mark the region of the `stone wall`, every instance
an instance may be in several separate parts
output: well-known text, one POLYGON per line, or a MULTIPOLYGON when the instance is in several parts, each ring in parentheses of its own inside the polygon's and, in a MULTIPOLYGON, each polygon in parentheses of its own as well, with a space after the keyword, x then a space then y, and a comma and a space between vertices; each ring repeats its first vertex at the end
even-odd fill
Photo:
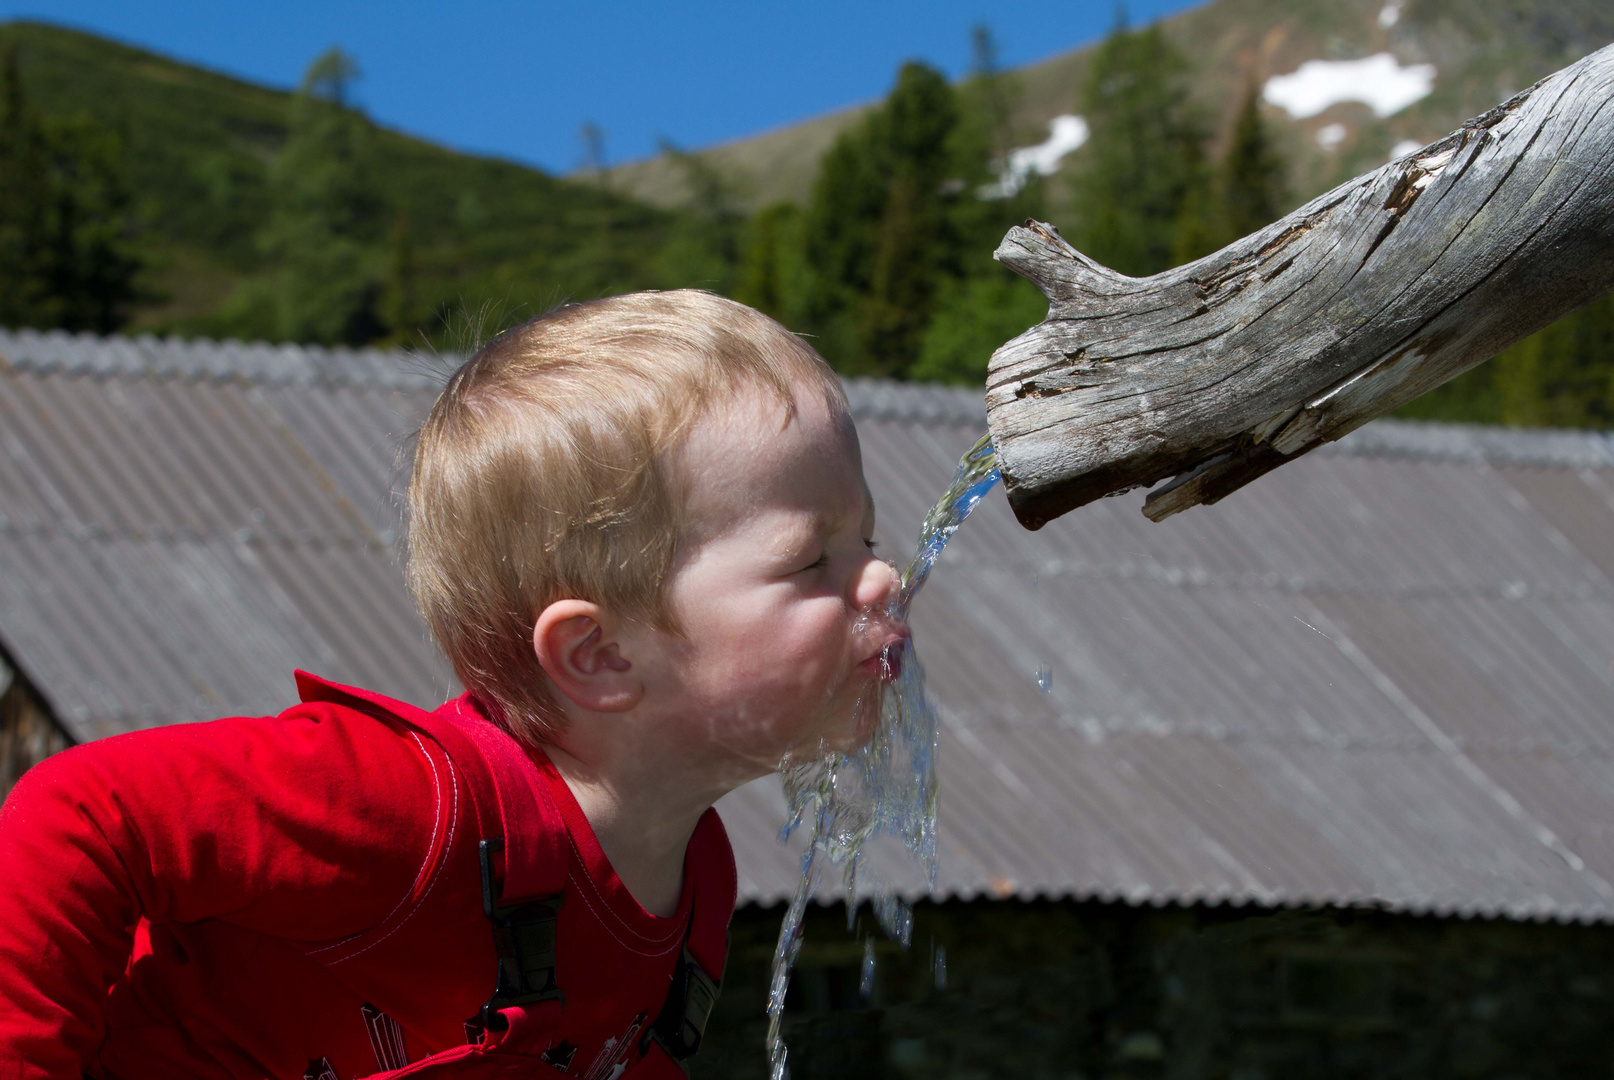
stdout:
MULTIPOLYGON (((867 1000, 859 993, 863 942, 847 931, 844 908, 814 909, 787 1005, 793 1080, 889 1077, 1287 1080, 1291 1078, 1498 1078, 1607 1076, 1614 1072, 1614 928, 1412 917, 1360 910, 1278 911, 985 901, 920 906, 907 952, 876 934, 875 977, 867 1000)), ((736 915, 724 993, 692 1073, 700 1080, 763 1080, 766 980, 782 910, 749 907, 736 915)), ((873 927, 865 910, 859 930, 866 937, 873 927)))

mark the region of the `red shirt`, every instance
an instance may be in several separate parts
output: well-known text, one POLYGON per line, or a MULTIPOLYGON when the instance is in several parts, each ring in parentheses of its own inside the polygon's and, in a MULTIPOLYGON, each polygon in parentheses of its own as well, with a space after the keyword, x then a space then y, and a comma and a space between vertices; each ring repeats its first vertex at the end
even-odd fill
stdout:
MULTIPOLYGON (((0 808, 0 1077, 302 1077, 322 1057, 339 1080, 349 1080, 466 1043, 465 1026, 493 991, 496 954, 481 902, 476 820, 464 778, 437 743, 405 724, 330 702, 308 702, 275 717, 228 719, 147 730, 71 748, 29 771, 0 808)), ((570 1075, 605 1080, 638 1061, 639 1032, 657 1017, 682 950, 699 864, 733 866, 722 824, 710 810, 689 844, 681 909, 669 919, 647 914, 618 880, 570 791, 541 754, 533 756, 570 833, 567 886, 557 922, 556 980, 565 993, 564 1015, 547 1059, 570 1075)), ((443 709, 473 708, 465 697, 443 709)))

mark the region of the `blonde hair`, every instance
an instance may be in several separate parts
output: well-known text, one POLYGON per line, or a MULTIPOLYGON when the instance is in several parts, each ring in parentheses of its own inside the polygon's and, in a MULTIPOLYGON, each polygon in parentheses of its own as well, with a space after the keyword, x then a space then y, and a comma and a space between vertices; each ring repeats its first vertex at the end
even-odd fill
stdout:
POLYGON ((569 305, 502 333, 479 350, 450 378, 419 433, 408 495, 407 580, 417 604, 465 687, 489 705, 516 735, 542 742, 558 733, 564 716, 551 695, 531 641, 537 614, 563 597, 583 599, 676 633, 662 596, 682 532, 683 490, 669 460, 692 428, 712 407, 741 389, 761 389, 792 409, 797 386, 820 390, 838 411, 848 408, 840 382, 817 353, 775 321, 748 307, 698 290, 638 293, 569 305))

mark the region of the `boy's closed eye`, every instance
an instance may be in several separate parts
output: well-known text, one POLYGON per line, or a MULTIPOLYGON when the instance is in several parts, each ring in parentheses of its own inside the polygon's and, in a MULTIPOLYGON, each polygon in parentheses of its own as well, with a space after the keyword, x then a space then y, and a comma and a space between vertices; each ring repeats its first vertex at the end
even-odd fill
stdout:
MULTIPOLYGON (((805 573, 825 568, 829 565, 831 558, 829 551, 824 549, 814 560, 801 566, 795 573, 805 573)), ((862 542, 868 551, 875 552, 879 546, 877 542, 870 538, 864 538, 862 542)))

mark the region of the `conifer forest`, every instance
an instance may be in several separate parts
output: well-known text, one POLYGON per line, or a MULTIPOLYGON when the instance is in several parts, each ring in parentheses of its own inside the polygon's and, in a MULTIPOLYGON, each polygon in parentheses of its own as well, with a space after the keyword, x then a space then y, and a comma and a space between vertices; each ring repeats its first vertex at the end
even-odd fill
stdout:
MULTIPOLYGON (((1187 90, 1194 61, 1155 27, 1118 26, 1093 52, 1078 99, 1068 104, 1089 126, 1088 143, 1057 172, 1009 176, 1010 112, 1021 82, 996 64, 990 32, 975 32, 973 72, 958 82, 917 61, 902 65, 883 101, 840 134, 821 157, 807 198, 748 207, 733 181, 700 156, 664 147, 692 196, 677 209, 647 205, 615 190, 600 169, 558 178, 509 162, 463 155, 380 128, 351 103, 357 67, 338 50, 315 59, 295 94, 280 94, 195 70, 136 95, 114 92, 118 71, 156 58, 99 39, 38 24, 14 23, 0 28, 0 326, 453 350, 563 302, 642 288, 705 287, 756 306, 803 334, 844 374, 978 386, 994 348, 1044 317, 1041 294, 990 258, 1006 229, 1030 217, 1054 222, 1081 252, 1128 275, 1145 276, 1205 255, 1281 216, 1317 192, 1298 190, 1264 118, 1257 85, 1212 117, 1187 90)), ((1614 299, 1605 297, 1404 409, 1412 417, 1535 426, 1614 427, 1614 299)))

